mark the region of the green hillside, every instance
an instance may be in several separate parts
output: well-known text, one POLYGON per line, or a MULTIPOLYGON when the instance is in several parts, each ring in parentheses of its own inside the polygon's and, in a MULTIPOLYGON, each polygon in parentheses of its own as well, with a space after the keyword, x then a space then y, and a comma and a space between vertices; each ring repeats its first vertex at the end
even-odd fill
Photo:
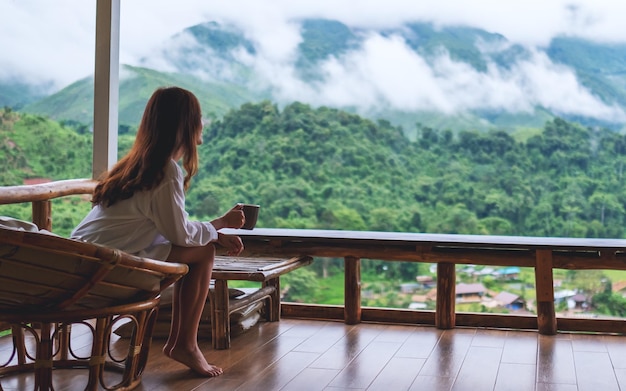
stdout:
POLYGON ((92 142, 91 135, 77 133, 74 129, 37 115, 18 113, 6 108, 1 111, 0 124, 0 165, 3 169, 0 173, 0 185, 12 185, 21 184, 25 179, 34 178, 66 179, 71 178, 82 178, 91 176, 91 159, 92 142))
MULTIPOLYGON (((0 112, 0 168, 0 186, 21 185, 28 179, 58 180, 91 177, 92 145, 92 134, 80 134, 73 128, 37 115, 18 113, 4 107, 0 112)), ((53 201, 53 225, 58 233, 68 235, 71 229, 89 210, 91 204, 78 197, 68 197, 53 201)), ((0 215, 31 221, 31 205, 27 203, 10 205, 0 205, 0 215)))
MULTIPOLYGON (((385 120, 375 122, 341 110, 295 103, 280 109, 274 102, 245 103, 214 122, 204 131, 205 140, 200 150, 201 166, 188 195, 189 211, 197 218, 214 217, 237 202, 259 203, 264 207, 258 222, 260 227, 283 227, 536 236, 623 237, 626 224, 626 136, 606 129, 588 128, 558 119, 549 121, 540 129, 520 129, 513 134, 496 130, 484 132, 418 127, 414 140, 407 139, 402 129, 385 120)), ((64 126, 36 115, 15 113, 5 108, 0 129, 3 165, 2 185, 19 184, 26 178, 41 177, 56 179, 86 177, 90 175, 91 135, 82 128, 64 126)), ((131 144, 131 133, 120 137, 121 154, 131 144)))
POLYGON ((233 50, 242 47, 250 53, 255 53, 254 45, 241 34, 237 31, 233 31, 215 22, 210 22, 191 26, 182 32, 188 32, 197 39, 200 44, 211 48, 219 55, 225 57, 230 56, 233 50))
POLYGON ((45 97, 47 95, 42 91, 45 90, 45 86, 36 87, 27 83, 28 82, 12 81, 4 82, 0 80, 0 107, 7 107, 18 110, 29 104, 45 97))
MULTIPOLYGON (((157 87, 175 85, 192 90, 197 96, 205 110, 203 115, 208 118, 218 118, 232 108, 237 107, 245 102, 258 99, 257 95, 237 85, 206 81, 188 74, 166 73, 140 67, 124 66, 120 74, 119 109, 119 124, 121 128, 136 128, 139 122, 147 100, 157 87)), ((45 116, 60 121, 70 121, 90 125, 93 121, 93 78, 85 78, 44 99, 24 107, 22 111, 45 116)))
POLYGON ((347 26, 337 21, 321 19, 308 19, 302 21, 301 34, 302 32, 302 41, 298 46, 298 58, 295 64, 296 68, 301 76, 304 80, 313 81, 323 79, 323 75, 320 74, 317 66, 320 62, 328 59, 332 57, 339 57, 345 54, 350 50, 358 48, 361 43, 361 38, 347 26))
POLYGON ((398 29, 392 32, 405 36, 408 45, 417 52, 429 57, 438 54, 443 47, 448 51, 453 59, 464 62, 481 71, 485 71, 487 67, 487 61, 488 59, 476 44, 479 40, 486 43, 492 43, 500 44, 505 42, 506 40, 502 35, 489 33, 483 30, 460 26, 452 26, 444 28, 436 28, 433 24, 427 23, 408 23, 407 27, 411 33, 407 34, 398 29))
POLYGON ((548 55, 556 62, 564 64, 575 70, 582 84, 592 91, 606 102, 615 102, 622 106, 626 106, 626 44, 615 44, 599 45, 585 40, 563 37, 558 37, 551 42, 547 50, 548 55))

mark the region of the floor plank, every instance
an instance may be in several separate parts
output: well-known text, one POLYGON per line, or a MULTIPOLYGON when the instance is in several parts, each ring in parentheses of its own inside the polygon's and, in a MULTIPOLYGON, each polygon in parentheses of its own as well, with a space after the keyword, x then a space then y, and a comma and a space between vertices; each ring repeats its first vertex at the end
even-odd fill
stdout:
POLYGON ((532 364, 500 363, 495 386, 494 391, 531 391, 535 389, 536 383, 536 365, 532 364))
POLYGON ((536 365, 537 361, 538 345, 538 340, 537 333, 531 332, 513 332, 509 331, 507 333, 501 361, 504 363, 525 364, 531 364, 536 365))
MULTIPOLYGON (((597 391, 626 390, 626 337, 613 335, 560 333, 553 336, 545 336, 533 331, 523 331, 462 328, 444 330, 423 326, 372 324, 345 325, 341 322, 283 319, 279 322, 262 322, 246 332, 233 338, 230 350, 213 350, 210 340, 200 340, 200 346, 208 361, 224 368, 224 374, 216 378, 203 378, 163 355, 161 351, 164 340, 153 339, 147 367, 137 391, 247 391, 251 390, 278 391, 345 391, 349 390, 382 391, 466 391, 597 391)), ((54 375, 55 391, 83 391, 85 372, 78 370, 55 370, 54 375)), ((32 372, 0 379, 3 390, 30 391, 34 384, 32 372)), ((89 351, 91 336, 77 327, 71 346, 82 354, 89 351)), ((0 342, 0 359, 10 357, 10 337, 1 337, 0 342)), ((120 355, 129 350, 127 341, 113 337, 111 345, 120 355)), ((107 380, 118 374, 106 372, 107 380)))
POLYGON ((387 364, 378 375, 367 389, 369 391, 407 390, 410 388, 425 362, 425 359, 404 358, 398 357, 392 357, 387 364))
POLYGON ((454 377, 442 377, 438 376, 418 375, 416 378, 409 391, 422 391, 426 390, 433 391, 448 391, 451 389, 455 379, 454 377))
POLYGON ((476 391, 485 390, 485 391, 494 389, 503 348, 493 347, 471 346, 463 362, 452 390, 455 391, 462 391, 469 390, 476 391))
POLYGON ((313 353, 291 351, 263 371, 257 376, 250 377, 236 390, 241 391, 280 390, 290 382, 320 355, 313 353))
POLYGON ((608 353, 604 352, 588 351, 575 351, 574 358, 578 388, 579 391, 618 391, 620 390, 615 373, 609 358, 608 353))
POLYGON ((538 371, 537 379, 538 383, 555 384, 563 384, 576 385, 577 381, 571 340, 568 338, 556 338, 552 336, 547 336, 539 335, 539 346, 537 367, 538 371))
POLYGON ((604 342, 609 353, 613 367, 616 368, 626 369, 626 338, 623 336, 609 335, 611 336, 604 336, 602 339, 604 342))
POLYGON ((420 375, 450 378, 455 378, 464 360, 474 335, 474 330, 465 329, 453 330, 447 330, 442 334, 440 339, 430 355, 427 359, 420 375))
POLYGON ((345 367, 329 385, 331 387, 350 388, 363 389, 367 388, 386 365, 396 352, 401 347, 401 343, 395 342, 381 342, 373 341, 361 351, 358 356, 345 367))
POLYGON ((325 369, 334 369, 341 370, 354 360, 361 352, 382 330, 381 326, 375 325, 378 327, 372 328, 356 328, 349 330, 347 334, 337 342, 314 362, 310 367, 325 369))
POLYGON ((443 331, 432 327, 415 327, 410 335, 396 354, 395 357, 414 358, 420 358, 427 359, 430 355, 441 337, 443 331))
POLYGON ((280 390, 283 391, 318 391, 325 390, 330 382, 339 374, 340 370, 315 368, 306 368, 297 375, 280 390))

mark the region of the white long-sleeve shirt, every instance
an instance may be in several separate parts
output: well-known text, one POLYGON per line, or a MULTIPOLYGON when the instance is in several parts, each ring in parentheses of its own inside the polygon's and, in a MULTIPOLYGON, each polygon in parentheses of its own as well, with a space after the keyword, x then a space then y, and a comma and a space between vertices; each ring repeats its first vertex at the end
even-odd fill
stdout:
POLYGON ((190 221, 185 208, 185 195, 183 187, 183 172, 175 161, 171 160, 166 167, 163 181, 153 190, 136 192, 131 198, 119 201, 109 207, 95 206, 71 233, 71 238, 96 243, 121 250, 131 254, 161 260, 165 260, 169 254, 172 244, 189 247, 194 246, 202 246, 217 239, 218 235, 214 226, 210 222, 190 221))

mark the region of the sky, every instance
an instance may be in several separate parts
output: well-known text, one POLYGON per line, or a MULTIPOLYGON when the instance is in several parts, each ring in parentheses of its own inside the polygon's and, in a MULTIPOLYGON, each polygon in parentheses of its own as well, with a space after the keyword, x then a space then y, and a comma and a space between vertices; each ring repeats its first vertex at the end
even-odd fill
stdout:
MULTIPOLYGON (((626 114, 619 108, 604 104, 581 86, 572 71, 552 62, 538 49, 530 59, 505 70, 492 65, 482 74, 442 53, 434 68, 413 52, 397 37, 369 36, 362 49, 339 59, 331 59, 322 65, 327 77, 327 83, 314 86, 304 84, 293 72, 294 51, 300 41, 297 18, 318 17, 334 19, 355 27, 393 27, 409 21, 427 21, 439 26, 462 24, 501 34, 512 43, 522 44, 532 50, 547 45, 554 36, 564 34, 605 42, 626 43, 626 1, 608 0, 446 0, 428 1, 406 0, 228 0, 121 0, 121 38, 120 63, 138 65, 142 58, 150 57, 150 65, 166 71, 170 63, 154 54, 163 53, 163 43, 186 27, 211 20, 240 27, 256 45, 258 54, 254 59, 241 54, 241 59, 270 81, 279 98, 304 101, 314 104, 353 105, 369 108, 381 105, 406 110, 435 110, 453 114, 470 109, 483 108, 526 111, 539 104, 562 113, 577 113, 605 118, 626 120, 626 114)), ((17 79, 46 84, 55 90, 93 73, 93 61, 96 0, 0 0, 0 80, 17 79)))

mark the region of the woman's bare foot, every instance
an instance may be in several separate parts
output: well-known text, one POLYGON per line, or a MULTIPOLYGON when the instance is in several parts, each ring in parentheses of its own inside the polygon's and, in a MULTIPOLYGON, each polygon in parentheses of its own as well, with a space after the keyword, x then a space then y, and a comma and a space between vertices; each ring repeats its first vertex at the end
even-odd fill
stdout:
POLYGON ((176 361, 177 361, 203 376, 210 377, 215 377, 221 375, 223 372, 222 368, 216 366, 208 363, 198 348, 194 349, 192 352, 184 349, 178 349, 175 345, 167 352, 164 347, 164 353, 169 357, 176 361))

